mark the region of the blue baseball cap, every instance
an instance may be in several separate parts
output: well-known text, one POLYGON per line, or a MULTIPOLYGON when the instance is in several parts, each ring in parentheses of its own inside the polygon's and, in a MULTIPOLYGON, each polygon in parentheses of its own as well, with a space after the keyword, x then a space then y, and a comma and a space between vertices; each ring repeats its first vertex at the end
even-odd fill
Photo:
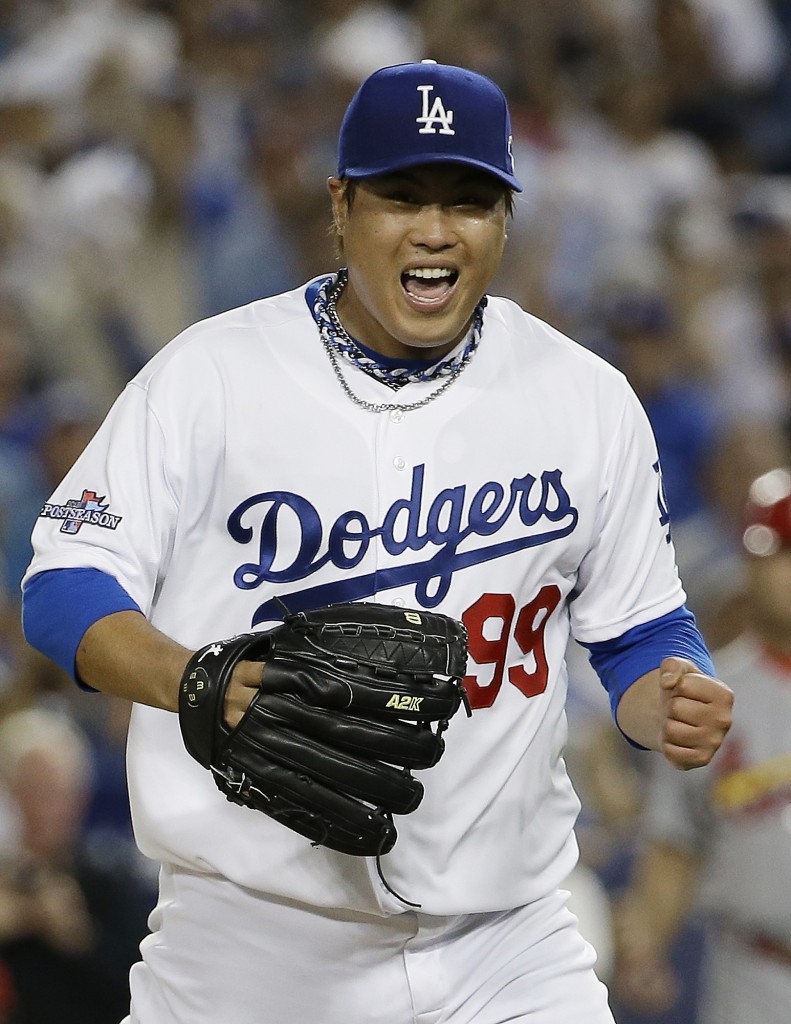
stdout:
POLYGON ((375 72, 362 83, 348 106, 340 129, 337 177, 360 178, 371 177, 422 164, 440 162, 460 163, 488 172, 517 192, 523 189, 514 173, 511 124, 507 101, 499 87, 487 77, 464 68, 424 61, 385 67, 375 72))

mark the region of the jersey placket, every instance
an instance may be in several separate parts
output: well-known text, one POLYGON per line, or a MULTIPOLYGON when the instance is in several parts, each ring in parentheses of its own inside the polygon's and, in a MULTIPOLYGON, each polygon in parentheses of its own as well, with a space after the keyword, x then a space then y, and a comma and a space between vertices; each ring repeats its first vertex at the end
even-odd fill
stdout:
POLYGON ((377 589, 374 599, 383 603, 391 603, 400 608, 414 604, 413 589, 407 586, 389 586, 387 571, 411 561, 408 547, 403 554, 392 551, 395 546, 400 553, 401 546, 398 542, 406 536, 407 510, 400 511, 393 520, 391 511, 398 503, 410 498, 412 477, 414 469, 413 460, 410 455, 409 434, 409 413, 398 408, 376 414, 374 467, 378 505, 376 512, 376 522, 382 525, 382 534, 376 546, 377 589))

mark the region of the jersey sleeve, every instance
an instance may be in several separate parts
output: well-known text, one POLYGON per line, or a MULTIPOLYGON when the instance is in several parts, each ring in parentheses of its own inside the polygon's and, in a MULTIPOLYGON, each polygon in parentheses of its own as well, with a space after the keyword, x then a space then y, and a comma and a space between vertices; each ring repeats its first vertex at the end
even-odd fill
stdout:
POLYGON ((615 639, 583 645, 589 650, 591 664, 609 695, 612 712, 615 719, 620 700, 624 693, 638 678, 657 667, 666 656, 676 656, 689 659, 703 672, 712 676, 716 674, 710 653, 690 611, 683 606, 657 619, 635 627, 615 639))
POLYGON ((132 381, 126 388, 89 444, 41 510, 32 534, 34 555, 22 582, 23 588, 34 575, 51 570, 70 568, 94 569, 113 577, 145 615, 149 615, 159 581, 166 570, 179 501, 168 476, 166 441, 159 420, 151 409, 146 388, 132 381))
POLYGON ((622 636, 634 627, 658 619, 683 605, 685 597, 678 574, 655 439, 647 417, 635 394, 624 381, 617 403, 611 393, 612 411, 605 409, 604 422, 610 435, 602 440, 605 451, 598 487, 597 505, 591 543, 581 562, 570 606, 571 627, 575 639, 586 645, 622 636))
POLYGON ((92 689, 79 678, 76 666, 76 654, 85 632, 93 623, 106 616, 121 611, 141 611, 114 577, 94 569, 70 568, 40 572, 27 579, 23 589, 22 623, 26 640, 74 678, 79 685, 88 690, 92 689))

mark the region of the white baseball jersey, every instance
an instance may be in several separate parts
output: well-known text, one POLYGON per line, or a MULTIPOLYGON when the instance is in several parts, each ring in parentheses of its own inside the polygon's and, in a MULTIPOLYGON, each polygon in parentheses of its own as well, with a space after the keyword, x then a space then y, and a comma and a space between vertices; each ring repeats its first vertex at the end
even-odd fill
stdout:
MULTIPOLYGON (((684 600, 664 515, 656 447, 645 415, 621 373, 506 299, 490 298, 479 348, 462 374, 440 397, 414 410, 373 412, 354 404, 338 383, 301 288, 195 324, 162 350, 125 390, 91 444, 53 496, 34 532, 35 557, 28 574, 64 567, 93 567, 115 576, 157 628, 191 649, 280 619, 276 595, 293 611, 343 600, 368 600, 437 610, 465 620, 471 640, 467 685, 474 713, 452 719, 442 761, 424 775, 426 798, 415 813, 395 819, 400 839, 381 864, 390 885, 429 914, 445 915, 516 907, 546 895, 567 877, 577 857, 573 828, 579 805, 564 766, 566 675, 563 660, 570 629, 584 643, 608 639, 678 608, 684 600), (64 533, 61 508, 86 507, 80 527, 64 533)), ((322 907, 341 907, 384 915, 405 909, 382 886, 372 861, 318 848, 266 816, 228 803, 182 745, 177 715, 135 705, 129 734, 128 769, 134 823, 141 850, 158 860, 227 877, 240 885, 322 907)), ((412 382, 397 392, 345 362, 342 371, 354 395, 370 402, 411 404, 433 394, 438 384, 412 382)))

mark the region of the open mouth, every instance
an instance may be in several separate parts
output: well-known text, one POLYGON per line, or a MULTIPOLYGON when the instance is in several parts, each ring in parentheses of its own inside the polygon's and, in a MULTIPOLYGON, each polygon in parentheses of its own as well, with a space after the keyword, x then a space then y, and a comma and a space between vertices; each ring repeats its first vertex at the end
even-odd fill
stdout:
POLYGON ((409 296, 419 302, 432 303, 439 302, 446 298, 453 288, 458 278, 458 271, 451 268, 425 267, 417 267, 405 271, 401 276, 402 286, 409 296))

